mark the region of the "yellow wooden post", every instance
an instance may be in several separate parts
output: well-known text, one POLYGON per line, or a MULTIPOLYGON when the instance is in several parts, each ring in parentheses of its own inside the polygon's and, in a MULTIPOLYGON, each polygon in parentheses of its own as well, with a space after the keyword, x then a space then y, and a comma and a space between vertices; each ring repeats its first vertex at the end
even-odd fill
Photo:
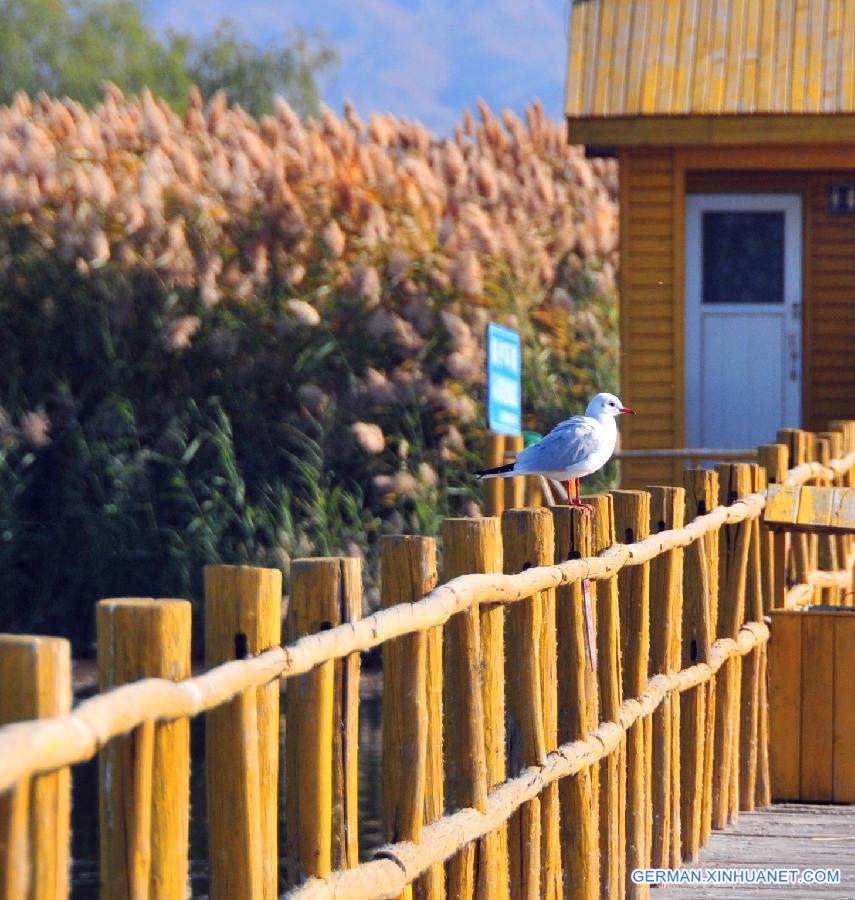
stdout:
MULTIPOLYGON (((386 835, 389 841, 409 840, 419 843, 424 823, 441 815, 442 799, 439 795, 439 811, 435 811, 437 775, 432 769, 439 752, 441 789, 441 673, 433 683, 439 687, 439 698, 431 695, 435 693, 428 666, 441 666, 441 637, 439 644, 439 660, 433 659, 437 643, 427 631, 394 639, 384 645, 383 736, 383 788, 386 835)), ((436 546, 433 538, 413 536, 390 536, 381 542, 381 603, 385 608, 404 602, 416 602, 437 585, 436 546)), ((444 895, 444 872, 442 864, 432 867, 403 896, 440 898, 444 895)))
MULTIPOLYGON (((470 807, 483 812, 486 808, 487 774, 482 687, 481 682, 481 635, 479 609, 477 605, 454 616, 447 624, 443 641, 443 703, 445 746, 445 793, 449 811, 470 807)), ((447 581, 457 576, 482 571, 484 524, 494 519, 448 519, 442 525, 443 580, 447 581)), ((479 875, 475 867, 495 866, 495 860, 484 859, 476 850, 486 851, 493 848, 483 844, 469 844, 449 861, 447 875, 448 896, 466 898, 474 896, 479 875)))
MULTIPOLYGON (((851 420, 832 420, 828 426, 829 432, 840 434, 840 448, 838 458, 844 457, 855 448, 855 422, 851 420)), ((842 474, 836 482, 841 486, 855 486, 855 468, 851 468, 848 472, 842 474)), ((841 539, 841 555, 846 559, 851 551, 855 536, 847 535, 841 539)), ((848 605, 855 605, 855 597, 853 597, 848 605)), ((855 571, 853 571, 853 586, 855 586, 855 571)))
MULTIPOLYGON (((647 684, 650 630, 649 562, 639 566, 625 567, 618 576, 623 668, 623 692, 625 697, 640 697, 647 684)), ((626 865, 627 875, 636 869, 649 867, 649 838, 652 816, 650 775, 652 760, 652 740, 648 741, 651 723, 648 718, 635 723, 627 734, 627 795, 626 812, 627 854, 626 865)), ((615 533, 621 543, 631 543, 648 537, 650 514, 650 497, 645 491, 613 490, 615 533)), ((628 877, 625 885, 628 897, 641 898, 649 896, 649 885, 635 883, 628 877)))
MULTIPOLYGON (((714 741, 715 680, 681 694, 681 728, 680 745, 681 767, 681 826, 683 859, 694 859, 710 831, 714 741)), ((708 661, 717 617, 718 589, 718 534, 714 533, 699 539, 686 549, 684 565, 684 608, 681 657, 681 667, 708 661)), ((710 511, 716 504, 718 488, 718 475, 707 469, 691 469, 684 472, 685 496, 685 520, 689 521, 710 511)))
POLYGON ((536 476, 529 476, 524 479, 525 488, 524 491, 524 502, 525 508, 539 508, 545 505, 545 499, 541 484, 541 479, 536 476))
MULTIPOLYGON (((101 897, 123 899, 133 897, 169 898, 183 895, 187 888, 190 756, 188 719, 164 724, 145 723, 129 735, 112 739, 100 753, 101 897)), ((99 688, 102 692, 149 676, 179 680, 190 676, 191 644, 191 604, 185 600, 105 599, 97 604, 99 688)))
MULTIPOLYGON (((442 710, 443 688, 443 628, 439 626, 427 630, 427 693, 428 715, 428 744, 425 791, 424 822, 428 824, 441 818, 445 812, 443 761, 443 714, 442 710)), ((444 864, 436 864, 417 880, 415 887, 417 900, 444 900, 446 895, 444 864)), ((428 538, 434 544, 432 571, 424 571, 419 577, 424 595, 436 586, 437 578, 435 540, 428 538)))
MULTIPOLYGON (((675 843, 679 844, 680 822, 679 694, 675 693, 664 700, 653 714, 652 775, 652 810, 651 867, 670 868, 675 843)), ((683 594, 683 550, 677 549, 659 556, 650 562, 650 671, 654 675, 680 670, 680 624, 682 620, 683 594)), ((685 491, 682 487, 652 486, 647 489, 650 494, 650 530, 654 532, 683 527, 684 521, 685 491)))
MULTIPOLYGON (((504 508, 504 498, 505 492, 504 479, 498 478, 490 478, 483 481, 484 512, 486 516, 500 516, 504 508)), ((484 440, 484 468, 494 468, 504 464, 505 440, 505 435, 488 432, 484 440)))
MULTIPOLYGON (((788 449, 788 467, 792 468, 808 461, 809 447, 812 442, 812 435, 799 429, 780 429, 777 434, 777 441, 786 445, 788 449)), ((792 551, 789 561, 794 585, 807 583, 807 577, 811 569, 810 554, 810 543, 808 534, 793 534, 792 539, 792 551)))
MULTIPOLYGON (((286 813, 285 817, 287 882, 292 887, 310 876, 323 877, 333 869, 348 868, 358 863, 357 796, 358 658, 324 662, 307 674, 288 680, 286 691, 286 813)), ((338 557, 295 560, 291 568, 291 592, 286 625, 286 639, 289 644, 308 634, 313 634, 359 618, 361 607, 361 560, 338 557)))
MULTIPOLYGON (((206 713, 205 736, 210 892, 212 900, 276 898, 278 885, 277 794, 278 789, 280 681, 276 681, 243 692, 231 702, 206 713)), ((255 655, 281 643, 282 576, 280 570, 241 566, 212 565, 205 568, 205 661, 208 668, 249 655, 255 655)))
MULTIPOLYGON (((786 563, 777 570, 775 566, 775 538, 769 528, 762 524, 760 526, 761 548, 761 561, 763 576, 764 613, 768 613, 774 607, 783 606, 786 592, 786 563)), ((767 444, 758 446, 758 461, 761 468, 766 474, 764 487, 769 484, 781 484, 786 477, 788 453, 786 444, 767 444)), ((784 539, 782 534, 778 554, 785 555, 784 539)))
MULTIPOLYGON (((58 771, 26 779, 0 797, 0 899, 52 900, 67 896, 69 888, 70 774, 67 768, 58 771)), ((0 724, 66 714, 72 706, 70 644, 62 638, 2 634, 0 640, 0 724)))
MULTIPOLYGON (((739 699, 741 695, 742 659, 737 657, 729 660, 719 671, 717 678, 717 697, 715 743, 716 775, 713 786, 713 823, 715 828, 722 828, 735 817, 738 810, 739 768, 739 699)), ((746 589, 746 576, 752 529, 751 521, 745 520, 735 525, 726 526, 721 530, 720 561, 719 571, 720 597, 717 636, 735 639, 744 620, 746 589)), ((729 504, 752 491, 752 473, 749 464, 720 464, 716 466, 720 481, 719 502, 729 504)))
MULTIPOLYGON (((547 749, 543 678, 543 595, 538 593, 530 598, 513 604, 507 613, 507 669, 515 675, 507 680, 508 773, 514 776, 528 765, 544 765, 547 749)), ((550 809, 546 794, 526 803, 509 821, 510 890, 512 898, 540 897, 541 873, 542 809, 550 809)), ((502 531, 505 573, 515 573, 533 565, 542 565, 545 558, 551 563, 554 551, 554 528, 549 510, 507 510, 502 517, 502 531)), ((543 884, 547 885, 546 872, 549 861, 543 860, 543 884)))
MULTIPOLYGON (((481 681, 483 700, 485 751, 488 791, 506 779, 505 737, 505 650, 504 646, 505 608, 500 602, 480 605, 481 681)), ((477 869, 476 894, 477 900, 505 900, 509 895, 508 828, 504 825, 483 838, 477 869)), ((472 572, 501 573, 503 569, 501 524, 499 518, 484 518, 472 538, 472 572)))
MULTIPOLYGON (((842 567, 843 561, 838 564, 838 537, 833 535, 818 535, 817 540, 817 569, 825 571, 834 571, 842 567)), ((816 457, 817 461, 827 466, 832 456, 832 438, 831 433, 817 433, 815 437, 816 457)), ((820 602, 825 605, 839 605, 840 599, 840 589, 834 586, 820 588, 820 602)), ((834 480, 829 478, 823 478, 816 481, 817 485, 830 486, 834 485, 834 480)), ((834 435, 839 440, 840 436, 834 435)))
MULTIPOLYGON (((764 807, 771 804, 771 783, 769 753, 769 709, 768 686, 768 643, 764 643, 760 648, 759 658, 758 691, 758 755, 754 802, 756 806, 764 807)), ((774 568, 774 544, 771 531, 762 522, 762 517, 758 521, 762 591, 763 614, 767 616, 773 605, 772 593, 775 585, 774 568)), ((778 470, 774 466, 764 467, 762 448, 758 448, 758 490, 764 490, 768 487, 770 468, 777 476, 778 470)), ((785 462, 781 461, 780 465, 785 469, 785 462)))
MULTIPOLYGON (((846 535, 838 535, 831 537, 831 545, 826 552, 833 556, 831 568, 840 569, 844 568, 847 560, 848 543, 846 535)), ((839 459, 844 455, 843 450, 844 443, 843 434, 837 431, 820 432, 818 436, 828 441, 828 454, 831 459, 839 459)), ((836 475, 830 483, 836 486, 844 486, 844 476, 836 475)), ((842 598, 838 597, 837 602, 842 602, 842 598)))
POLYGON ((29 836, 31 778, 25 777, 12 789, 0 797, 0 870, 0 896, 5 900, 17 900, 29 896, 32 862, 30 856, 30 834, 29 836))
MULTIPOLYGON (((594 583, 576 583, 557 589, 558 677, 558 744, 584 739, 598 723, 598 700, 594 660, 589 653, 588 634, 595 636, 595 625, 585 617, 594 613, 594 583)), ((561 839, 565 863, 564 867, 565 897, 569 900, 596 900, 599 896, 599 765, 595 765, 559 782, 561 813, 561 839)), ((561 506, 553 508, 555 528, 555 563, 592 556, 592 531, 591 514, 584 509, 561 506)))
MULTIPOLYGON (((761 704, 765 702, 765 696, 760 683, 765 645, 760 645, 743 658, 740 709, 739 796, 740 809, 752 811, 755 807, 761 754, 760 745, 763 739, 761 716, 761 704)), ((750 540, 747 568, 744 621, 759 622, 763 620, 764 611, 763 582, 761 550, 761 524, 759 517, 750 521, 750 540)), ((765 488, 765 472, 755 463, 749 466, 751 492, 757 492, 765 488)))
MULTIPOLYGON (((706 843, 712 831, 712 816, 713 766, 718 764, 715 754, 715 719, 717 679, 713 678, 707 682, 706 697, 704 708, 706 734, 704 744, 704 786, 703 809, 701 820, 701 845, 706 843)), ((704 469, 688 469, 684 477, 686 488, 686 516, 688 520, 690 508, 692 518, 715 508, 718 504, 719 483, 718 473, 704 469)), ((718 626, 719 602, 720 591, 719 578, 720 535, 718 530, 704 536, 704 552, 706 559, 709 581, 706 616, 708 627, 707 634, 711 643, 715 640, 718 626)))
MULTIPOLYGON (((333 770, 332 793, 333 802, 332 821, 332 865, 334 870, 355 867, 359 863, 358 798, 359 689, 361 662, 360 653, 354 653, 334 663, 335 677, 333 704, 333 770)), ((362 617, 362 561, 357 558, 340 558, 341 586, 338 618, 331 621, 332 626, 356 621, 362 617)))
MULTIPOLYGON (((847 420, 832 420, 828 426, 829 431, 839 435, 839 450, 836 456, 842 458, 855 449, 855 422, 847 420)), ((839 553, 844 563, 849 557, 855 542, 855 536, 851 535, 840 536, 839 543, 840 549, 839 553)), ((843 473, 835 480, 835 484, 845 487, 855 486, 855 466, 847 472, 843 473)), ((846 605, 855 605, 855 594, 849 594, 846 605)), ((851 574, 852 589, 855 590, 855 564, 851 574)))
MULTIPOLYGON (((525 477, 515 477, 501 480, 504 488, 503 510, 524 508, 525 502, 525 477)), ((524 448, 524 439, 522 435, 507 435, 505 439, 505 454, 517 454, 524 448)))
MULTIPOLYGON (((625 738, 613 753, 601 761, 599 786, 600 852, 600 897, 604 900, 625 897, 626 797, 626 743, 625 738)), ((620 646, 621 627, 618 594, 618 579, 616 577, 598 582, 596 596, 598 682, 602 720, 617 721, 623 697, 620 646)), ((614 508, 612 495, 586 496, 585 501, 594 507, 592 550, 596 556, 615 543, 614 508)))

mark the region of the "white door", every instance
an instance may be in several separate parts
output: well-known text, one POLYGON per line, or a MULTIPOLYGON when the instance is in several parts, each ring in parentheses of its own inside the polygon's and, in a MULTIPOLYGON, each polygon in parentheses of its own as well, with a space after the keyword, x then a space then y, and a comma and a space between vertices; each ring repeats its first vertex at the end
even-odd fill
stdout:
POLYGON ((788 194, 709 194, 686 196, 686 438, 688 447, 745 448, 774 440, 777 428, 799 427, 801 418, 802 197, 788 194))

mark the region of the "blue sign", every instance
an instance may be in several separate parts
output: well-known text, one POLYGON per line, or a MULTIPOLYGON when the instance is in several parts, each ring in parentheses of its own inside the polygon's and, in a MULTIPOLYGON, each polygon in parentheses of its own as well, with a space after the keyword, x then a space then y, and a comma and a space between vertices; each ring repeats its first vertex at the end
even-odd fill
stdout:
POLYGON ((504 434, 519 434, 522 429, 522 388, 521 343, 519 333, 506 327, 489 322, 487 332, 487 390, 488 428, 494 432, 504 434))

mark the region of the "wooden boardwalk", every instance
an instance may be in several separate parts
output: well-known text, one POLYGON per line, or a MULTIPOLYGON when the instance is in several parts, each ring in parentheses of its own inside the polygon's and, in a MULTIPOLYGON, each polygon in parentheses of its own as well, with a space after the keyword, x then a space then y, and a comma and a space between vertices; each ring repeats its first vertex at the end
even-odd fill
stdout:
POLYGON ((714 833, 693 867, 711 868, 782 867, 803 869, 840 868, 841 877, 839 885, 702 885, 694 884, 662 886, 650 894, 656 900, 749 900, 753 898, 786 898, 790 900, 855 900, 855 805, 840 806, 796 804, 779 804, 759 811, 740 813, 737 821, 725 831, 714 833))

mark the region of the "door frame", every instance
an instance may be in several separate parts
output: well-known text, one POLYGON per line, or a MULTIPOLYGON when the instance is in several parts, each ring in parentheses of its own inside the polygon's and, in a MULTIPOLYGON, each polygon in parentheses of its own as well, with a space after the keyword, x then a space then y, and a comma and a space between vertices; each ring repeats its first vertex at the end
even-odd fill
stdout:
MULTIPOLYGON (((701 414, 700 407, 703 365, 700 322, 702 309, 701 292, 702 237, 701 232, 702 213, 706 211, 779 211, 784 213, 784 285, 783 312, 787 334, 795 334, 797 379, 794 387, 785 392, 785 421, 788 427, 800 427, 802 419, 804 381, 803 315, 804 274, 803 247, 804 235, 803 196, 797 193, 729 193, 685 193, 684 217, 684 316, 685 440, 688 447, 699 447, 701 431, 701 414)), ((721 312, 745 312, 745 304, 716 304, 721 312)), ((784 384, 791 384, 785 371, 784 384)))

